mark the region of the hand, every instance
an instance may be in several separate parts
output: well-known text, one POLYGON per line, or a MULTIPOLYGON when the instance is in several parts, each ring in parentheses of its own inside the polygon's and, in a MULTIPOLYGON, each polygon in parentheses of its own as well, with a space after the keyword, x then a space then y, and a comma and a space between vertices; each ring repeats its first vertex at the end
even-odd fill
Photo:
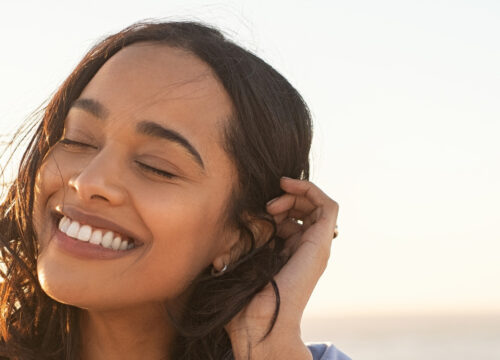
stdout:
POLYGON ((286 240, 284 252, 291 257, 275 277, 279 289, 281 302, 279 315, 273 330, 264 341, 259 342, 267 331, 275 309, 275 295, 270 283, 259 293, 252 300, 240 313, 236 315, 226 327, 231 340, 236 359, 247 359, 249 350, 253 359, 311 359, 312 356, 300 338, 300 321, 307 302, 319 278, 326 268, 335 231, 339 205, 330 198, 311 182, 286 178, 281 178, 281 187, 286 193, 268 203, 267 210, 274 218, 277 224, 277 235, 286 240))

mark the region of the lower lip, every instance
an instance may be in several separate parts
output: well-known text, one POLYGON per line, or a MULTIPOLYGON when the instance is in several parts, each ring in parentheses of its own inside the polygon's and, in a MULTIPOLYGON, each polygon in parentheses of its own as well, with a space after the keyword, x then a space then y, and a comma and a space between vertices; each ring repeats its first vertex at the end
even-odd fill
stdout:
POLYGON ((87 259, 107 260, 120 258, 129 255, 135 248, 124 250, 114 250, 105 248, 101 246, 74 239, 61 232, 57 227, 54 239, 56 245, 64 251, 74 256, 87 259))

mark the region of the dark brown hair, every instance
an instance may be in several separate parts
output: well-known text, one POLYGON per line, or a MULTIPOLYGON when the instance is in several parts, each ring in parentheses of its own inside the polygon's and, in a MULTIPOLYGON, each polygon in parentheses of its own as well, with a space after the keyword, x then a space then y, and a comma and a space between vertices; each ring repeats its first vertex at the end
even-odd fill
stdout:
POLYGON ((279 182, 281 176, 306 179, 310 173, 308 157, 312 133, 310 114, 302 98, 289 82, 269 65, 253 54, 228 40, 217 30, 209 26, 192 22, 141 22, 106 38, 90 50, 50 100, 22 158, 17 176, 0 208, 0 259, 4 264, 0 289, 0 354, 11 359, 78 359, 80 345, 77 308, 54 301, 45 294, 39 284, 36 271, 37 254, 36 237, 32 223, 35 177, 45 155, 61 138, 65 118, 71 105, 103 64, 123 47, 140 42, 157 42, 189 51, 209 65, 224 87, 232 101, 234 111, 225 132, 225 147, 238 169, 238 184, 228 205, 229 223, 241 230, 245 253, 222 277, 211 277, 209 269, 200 274, 191 285, 192 291, 181 319, 173 319, 179 334, 171 354, 176 359, 232 359, 231 343, 224 327, 265 285, 272 283, 276 296, 276 308, 268 328, 271 332, 279 311, 279 292, 273 278, 286 261, 280 254, 284 241, 273 234, 267 239, 258 239, 251 221, 265 221, 277 228, 265 210, 266 202, 281 194, 279 182))

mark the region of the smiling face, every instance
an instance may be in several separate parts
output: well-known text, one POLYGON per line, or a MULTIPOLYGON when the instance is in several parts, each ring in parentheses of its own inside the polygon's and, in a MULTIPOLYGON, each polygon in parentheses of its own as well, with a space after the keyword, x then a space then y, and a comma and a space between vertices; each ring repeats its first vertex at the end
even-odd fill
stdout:
POLYGON ((46 156, 37 176, 34 217, 34 224, 39 245, 38 276, 44 292, 58 301, 84 308, 114 308, 175 299, 187 289, 189 282, 207 266, 229 261, 230 248, 237 240, 238 234, 225 225, 227 205, 236 182, 236 169, 223 149, 223 131, 231 114, 231 101, 209 67, 191 53, 164 45, 140 43, 124 48, 105 63, 85 88, 66 116, 63 138, 46 156), (57 231, 58 222, 63 214, 80 224, 90 236, 99 230, 103 235, 111 230, 114 237, 120 236, 136 246, 127 250, 113 250, 71 238, 79 235, 57 231))

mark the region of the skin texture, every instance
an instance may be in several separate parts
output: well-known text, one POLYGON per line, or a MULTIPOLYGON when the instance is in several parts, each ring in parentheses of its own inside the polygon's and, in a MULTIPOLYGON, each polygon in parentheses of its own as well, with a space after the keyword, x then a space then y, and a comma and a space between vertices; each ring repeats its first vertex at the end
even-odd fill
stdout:
MULTIPOLYGON (((222 147, 222 132, 232 110, 229 98, 207 65, 189 53, 163 45, 141 43, 122 49, 104 65, 84 90, 80 98, 99 102, 102 108, 99 114, 77 107, 71 109, 66 119, 64 137, 85 144, 76 146, 58 143, 46 157, 37 177, 34 220, 39 243, 38 276, 42 287, 47 294, 58 301, 80 307, 83 344, 82 360, 145 359, 164 359, 174 333, 160 305, 163 301, 172 306, 181 303, 192 279, 211 263, 217 269, 235 260, 239 252, 239 232, 225 225, 226 206, 236 183, 236 169, 222 147), (77 258, 59 249, 53 240, 56 226, 51 213, 55 208, 64 211, 65 205, 110 220, 136 234, 144 244, 123 257, 111 260, 90 260, 77 258), (202 157, 203 168, 190 152, 177 143, 136 133, 136 125, 145 119, 177 132, 186 138, 202 157), (171 173, 175 177, 162 177, 143 165, 171 173)), ((286 251, 292 257, 276 277, 282 299, 279 317, 274 330, 266 340, 259 342, 266 330, 275 308, 274 296, 270 285, 257 295, 226 327, 237 359, 310 359, 311 355, 300 339, 300 319, 313 288, 326 267, 339 206, 311 182, 282 178, 281 185, 286 194, 268 204, 268 211, 278 223, 278 234, 287 239, 286 251), (303 224, 296 223, 292 218, 303 220, 303 224)))

